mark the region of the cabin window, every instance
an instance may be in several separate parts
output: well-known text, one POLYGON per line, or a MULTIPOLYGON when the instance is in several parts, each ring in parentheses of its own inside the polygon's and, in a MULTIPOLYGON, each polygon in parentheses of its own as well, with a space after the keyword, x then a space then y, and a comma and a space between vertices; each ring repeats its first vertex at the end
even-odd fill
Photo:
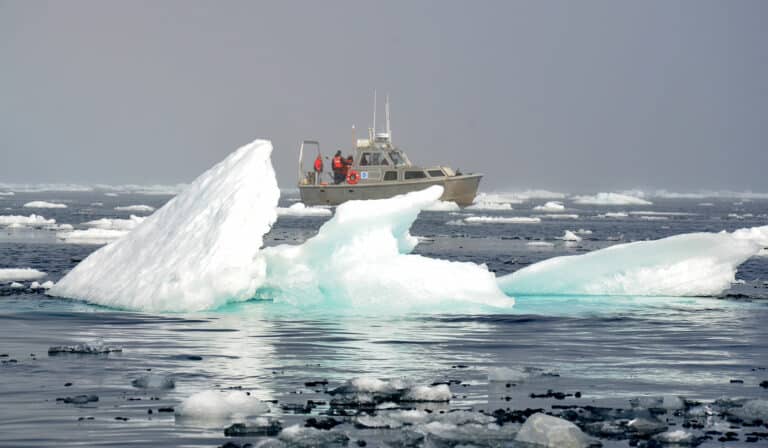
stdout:
POLYGON ((377 166, 381 164, 381 159, 382 154, 378 152, 371 154, 370 162, 370 166, 371 165, 377 166))
POLYGON ((432 177, 443 177, 446 175, 441 171, 443 170, 429 170, 428 172, 431 178, 432 177))
POLYGON ((426 174, 422 171, 406 171, 404 177, 405 180, 427 178, 426 174))
POLYGON ((367 166, 372 163, 371 162, 371 153, 367 152, 363 153, 361 158, 360 161, 360 166, 367 166))
POLYGON ((384 177, 384 181, 396 181, 398 177, 397 175, 397 171, 386 171, 384 177))
POLYGON ((405 163, 404 159, 400 153, 399 151, 391 151, 390 150, 389 155, 395 165, 400 165, 405 163))

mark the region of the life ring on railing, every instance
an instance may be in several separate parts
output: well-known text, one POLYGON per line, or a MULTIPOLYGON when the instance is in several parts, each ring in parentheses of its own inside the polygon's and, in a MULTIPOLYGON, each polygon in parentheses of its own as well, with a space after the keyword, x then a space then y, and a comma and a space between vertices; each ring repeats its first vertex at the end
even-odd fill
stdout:
POLYGON ((360 176, 358 172, 354 170, 350 170, 347 175, 346 179, 348 184, 353 185, 357 184, 360 180, 360 176))

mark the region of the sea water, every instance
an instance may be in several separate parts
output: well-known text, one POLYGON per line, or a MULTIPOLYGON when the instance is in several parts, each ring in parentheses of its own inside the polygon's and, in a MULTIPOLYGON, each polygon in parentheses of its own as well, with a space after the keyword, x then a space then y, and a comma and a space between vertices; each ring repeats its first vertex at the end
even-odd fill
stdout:
MULTIPOLYGON (((708 404, 717 399, 768 398, 768 390, 758 384, 768 379, 768 305, 768 257, 756 256, 740 265, 735 286, 716 297, 673 297, 574 295, 515 295, 515 306, 503 311, 459 313, 435 303, 431 310, 391 313, 385 302, 377 309, 298 307, 265 299, 228 304, 213 311, 167 313, 126 311, 48 296, 24 280, 20 289, 0 284, 0 356, 0 418, 0 446, 218 446, 228 441, 258 443, 266 437, 225 437, 223 429, 239 421, 252 421, 257 416, 220 416, 213 408, 207 418, 188 419, 178 414, 185 401, 203 391, 245 391, 268 408, 267 418, 279 420, 283 428, 326 417, 335 398, 326 392, 359 377, 403 381, 422 386, 448 382, 452 397, 449 402, 398 404, 415 412, 449 415, 451 410, 543 409, 562 413, 561 405, 632 408, 632 399, 676 396, 708 404), (79 344, 119 349, 110 353, 47 353, 50 347, 79 344), (523 373, 521 377, 490 381, 499 368, 523 373), (93 395, 99 401, 71 402, 56 399, 93 395), (550 391, 581 396, 541 397, 550 391)), ((715 232, 766 225, 767 200, 706 199, 714 205, 699 206, 703 199, 654 199, 652 205, 609 205, 565 204, 578 218, 547 218, 533 208, 547 201, 532 199, 509 210, 421 212, 409 232, 420 240, 413 253, 427 257, 484 264, 499 277, 554 256, 581 254, 621 243, 695 232, 715 232), (468 212, 478 216, 540 217, 539 223, 464 223, 468 212), (561 241, 564 231, 590 230, 577 242, 561 241), (623 211, 627 217, 611 218, 598 216, 623 211)), ((137 211, 117 211, 114 207, 140 205, 160 208, 171 196, 124 194, 109 197, 99 192, 33 192, 0 197, 1 215, 39 214, 58 223, 75 225, 104 218, 128 218, 137 211), (35 200, 67 204, 67 208, 29 209, 22 205, 35 200)), ((2 229, 0 236, 0 268, 32 268, 48 274, 43 280, 57 281, 99 246, 67 243, 58 238, 56 229, 23 227, 2 229)), ((354 442, 408 444, 400 436, 408 431, 364 428, 351 416, 334 415, 342 423, 330 431, 280 439, 282 443, 328 444, 327 433, 344 433, 354 442)), ((313 237, 328 217, 282 215, 263 239, 267 246, 302 243, 313 237)), ((441 426, 416 423, 405 427, 435 444, 453 445, 462 427, 439 420, 441 426)), ((748 433, 767 430, 715 419, 706 430, 737 433, 728 446, 751 446, 748 433)), ((476 444, 503 445, 504 436, 493 439, 485 428, 466 426, 476 444)), ((284 192, 279 205, 288 207, 297 201, 296 193, 284 192)), ((627 446, 629 440, 600 439, 604 446, 627 446)), ((666 417, 680 429, 686 420, 670 414, 666 417)), ((702 446, 722 446, 715 435, 702 446)))

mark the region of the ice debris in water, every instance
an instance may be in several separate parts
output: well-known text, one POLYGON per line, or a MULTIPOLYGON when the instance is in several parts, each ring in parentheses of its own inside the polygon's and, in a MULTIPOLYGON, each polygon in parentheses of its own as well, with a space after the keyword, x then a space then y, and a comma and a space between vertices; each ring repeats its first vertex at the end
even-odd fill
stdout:
POLYGON ((0 268, 0 282, 17 281, 32 280, 39 279, 48 275, 44 272, 30 268, 0 268))
POLYGON ((108 346, 102 341, 98 341, 92 344, 82 343, 73 345, 57 346, 53 346, 48 349, 48 355, 66 354, 68 353, 75 354, 102 354, 114 352, 122 352, 122 348, 115 346, 108 346))
POLYGON ((56 236, 66 243, 73 244, 90 244, 97 245, 106 244, 116 240, 122 237, 129 232, 126 230, 122 230, 99 228, 91 228, 89 229, 58 232, 56 236))
POLYGON ((142 375, 137 378, 132 380, 131 383, 133 387, 144 389, 171 389, 175 388, 175 379, 171 376, 152 373, 142 375))
POLYGON ((564 234, 560 239, 567 242, 578 242, 582 240, 582 238, 578 235, 572 231, 568 230, 565 230, 564 234))
POLYGON ((732 232, 683 234, 657 240, 621 244, 581 255, 556 257, 548 259, 499 278, 499 283, 503 290, 509 294, 537 295, 545 294, 627 295, 684 296, 710 296, 719 294, 734 282, 737 267, 768 244, 768 226, 749 228, 732 232))
POLYGON ((577 204, 594 205, 652 205, 652 202, 642 199, 638 197, 624 194, 614 193, 608 193, 602 192, 592 196, 576 196, 571 199, 577 204))
POLYGON ((15 281, 10 284, 10 288, 15 289, 19 289, 24 288, 24 285, 15 281))
POLYGON ((694 440, 694 436, 692 433, 682 430, 674 430, 672 431, 668 431, 658 434, 654 438, 660 442, 667 444, 678 444, 682 445, 691 444, 694 440))
POLYGON ((91 228, 99 229, 125 231, 134 229, 147 218, 134 215, 130 215, 129 219, 117 219, 103 218, 82 223, 83 226, 91 228))
POLYGON ((227 391, 206 390, 194 394, 186 399, 176 408, 175 412, 177 417, 201 420, 223 420, 233 418, 243 418, 263 414, 269 412, 269 406, 247 392, 239 390, 227 391))
POLYGON ((48 202, 44 201, 32 201, 24 204, 23 207, 28 208, 67 208, 66 204, 48 202))
POLYGON ((309 427, 304 427, 297 425, 292 425, 282 430, 279 435, 279 439, 293 446, 303 447, 338 446, 347 446, 349 441, 349 437, 343 433, 339 432, 322 430, 309 427))
POLYGON ((549 201, 542 205, 536 206, 532 209, 536 211, 551 212, 556 212, 565 210, 565 207, 562 202, 554 201, 549 201))
POLYGON ((537 217, 511 217, 489 216, 470 216, 463 219, 468 223, 481 223, 504 224, 527 224, 540 223, 541 219, 537 217))
POLYGON ((258 140, 241 148, 200 176, 183 191, 125 236, 94 252, 73 269, 48 292, 52 295, 91 301, 99 304, 121 308, 157 311, 201 310, 217 307, 229 301, 243 301, 252 298, 266 276, 266 265, 258 255, 263 237, 276 219, 276 208, 279 192, 269 157, 273 146, 267 141, 258 140))
POLYGON ((308 207, 304 204, 300 202, 297 202, 286 208, 282 207, 277 207, 277 215, 280 216, 330 216, 333 214, 330 209, 322 207, 308 207))
POLYGON ((341 400, 352 404, 396 402, 448 402, 451 398, 451 391, 447 384, 439 384, 431 386, 411 384, 399 379, 387 381, 369 377, 357 377, 328 392, 333 396, 340 396, 341 400))
POLYGON ((0 226, 4 226, 12 228, 31 227, 42 228, 55 226, 57 220, 53 219, 47 219, 42 216, 34 214, 30 214, 29 216, 17 215, 4 215, 0 216, 0 226))
POLYGON ((516 437, 515 441, 554 448, 584 448, 590 445, 589 438, 574 424, 566 420, 541 413, 536 413, 529 417, 520 429, 516 437))
POLYGON ((51 288, 55 285, 54 284, 51 280, 42 283, 42 284, 36 281, 33 281, 30 285, 30 289, 35 290, 42 289, 46 289, 46 290, 51 288))

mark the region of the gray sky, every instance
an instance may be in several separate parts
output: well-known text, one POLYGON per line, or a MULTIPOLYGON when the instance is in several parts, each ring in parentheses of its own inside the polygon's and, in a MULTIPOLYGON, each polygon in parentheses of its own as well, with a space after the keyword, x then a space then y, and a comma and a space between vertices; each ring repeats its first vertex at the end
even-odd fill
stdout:
POLYGON ((487 174, 481 189, 546 188, 564 191, 588 191, 640 187, 692 190, 705 188, 768 191, 768 2, 764 1, 399 1, 395 2, 281 1, 0 1, 0 182, 169 183, 189 181, 234 149, 256 137, 270 138, 276 147, 273 159, 282 188, 295 184, 298 140, 317 137, 327 152, 349 145, 351 124, 364 133, 371 121, 372 89, 391 94, 394 139, 418 164, 441 163, 487 174))

